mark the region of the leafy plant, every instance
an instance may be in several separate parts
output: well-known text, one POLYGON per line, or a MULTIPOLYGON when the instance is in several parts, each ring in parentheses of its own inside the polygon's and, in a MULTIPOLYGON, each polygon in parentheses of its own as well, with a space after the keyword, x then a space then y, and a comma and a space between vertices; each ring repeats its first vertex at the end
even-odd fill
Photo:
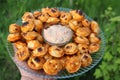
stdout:
POLYGON ((94 74, 96 78, 97 79, 101 77, 103 77, 104 80, 119 80, 120 69, 119 65, 120 67, 120 58, 119 60, 120 54, 120 36, 119 38, 120 34, 119 28, 120 24, 117 22, 120 22, 120 18, 119 16, 115 16, 115 13, 110 6, 109 8, 108 6, 107 11, 106 9, 103 15, 101 15, 101 18, 103 21, 102 27, 103 26, 106 38, 106 51, 102 62, 100 66, 99 64, 99 68, 96 69, 94 74))

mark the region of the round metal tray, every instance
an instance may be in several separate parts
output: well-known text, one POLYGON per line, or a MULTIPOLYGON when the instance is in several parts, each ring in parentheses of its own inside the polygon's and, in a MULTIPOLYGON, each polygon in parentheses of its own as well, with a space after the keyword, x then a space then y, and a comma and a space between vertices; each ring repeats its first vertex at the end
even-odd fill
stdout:
MULTIPOLYGON (((14 47, 12 44, 13 43, 8 42, 6 43, 7 51, 8 51, 10 56, 15 63, 16 61, 16 65, 18 66, 25 71, 29 72, 28 73, 33 75, 37 77, 50 78, 58 79, 67 78, 78 76, 83 74, 95 67, 101 60, 104 54, 105 44, 105 39, 103 31, 101 29, 99 36, 101 39, 100 50, 97 52, 91 55, 93 60, 92 64, 89 66, 84 68, 80 68, 77 72, 73 73, 69 73, 65 70, 60 71, 58 74, 53 76, 47 75, 41 70, 42 71, 35 71, 29 68, 26 62, 22 62, 16 59, 18 58, 15 58, 15 54, 14 47)), ((69 11, 72 9, 64 8, 56 7, 61 11, 69 11)), ((91 17, 90 19, 86 14, 85 16, 88 20, 92 21, 91 17)), ((19 24, 21 24, 21 19, 16 22, 19 24)))

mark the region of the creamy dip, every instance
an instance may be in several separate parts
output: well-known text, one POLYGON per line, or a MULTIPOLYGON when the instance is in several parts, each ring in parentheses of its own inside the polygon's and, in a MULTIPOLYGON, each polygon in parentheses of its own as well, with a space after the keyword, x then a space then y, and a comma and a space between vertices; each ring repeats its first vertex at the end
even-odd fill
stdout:
POLYGON ((65 26, 59 25, 53 25, 45 29, 43 29, 43 36, 45 40, 46 41, 52 44, 60 45, 64 44, 68 42, 72 39, 73 33, 71 29, 65 26))

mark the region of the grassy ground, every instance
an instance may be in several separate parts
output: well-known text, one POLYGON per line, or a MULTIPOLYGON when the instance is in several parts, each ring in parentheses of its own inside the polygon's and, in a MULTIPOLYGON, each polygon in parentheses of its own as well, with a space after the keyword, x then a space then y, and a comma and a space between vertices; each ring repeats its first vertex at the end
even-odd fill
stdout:
MULTIPOLYGON (((20 75, 15 65, 10 58, 7 51, 5 47, 6 43, 6 39, 8 32, 8 28, 11 23, 15 23, 23 14, 24 12, 39 9, 43 7, 62 7, 75 9, 79 9, 83 10, 86 14, 95 20, 98 21, 101 27, 105 33, 106 37, 107 45, 106 54, 104 58, 100 64, 93 69, 91 70, 87 73, 81 76, 72 78, 67 80, 101 80, 119 80, 117 74, 118 76, 120 72, 120 68, 116 68, 116 70, 112 69, 107 71, 105 70, 109 67, 103 67, 106 66, 104 63, 108 65, 109 65, 112 60, 114 64, 115 62, 113 61, 119 57, 113 57, 116 56, 120 56, 120 49, 116 50, 120 45, 119 46, 120 42, 119 39, 118 38, 120 34, 119 27, 120 27, 118 21, 119 23, 119 19, 116 20, 116 17, 114 21, 114 17, 116 16, 119 16, 120 12, 120 8, 119 6, 120 0, 81 0, 0 0, 0 80, 20 80, 20 75), (114 76, 114 77, 110 79, 109 76, 108 75, 110 75, 114 76), (106 56, 110 59, 109 61, 106 60, 106 56), (110 58, 111 54, 113 54, 111 60, 110 58), (116 48, 111 48, 111 46, 113 46, 116 48), (109 73, 109 72, 113 72, 114 74, 109 73), (112 19, 112 21, 108 21, 111 19, 112 19), (106 73, 105 75, 104 71, 106 71, 106 73), (115 40, 115 38, 118 39, 118 40, 115 40), (112 51, 108 50, 111 49, 112 49, 112 51), (113 36, 115 37, 111 37, 111 35, 113 36), (117 54, 117 55, 114 54, 118 53, 117 54), (108 78, 106 78, 107 76, 108 76, 108 78), (111 10, 112 7, 112 12, 111 10), (118 46, 116 46, 117 44, 118 46), (109 56, 108 54, 109 52, 109 56)), ((118 59, 115 65, 115 66, 110 66, 112 67, 119 66, 120 64, 119 60, 118 59), (118 62, 118 65, 116 65, 117 64, 118 62)))

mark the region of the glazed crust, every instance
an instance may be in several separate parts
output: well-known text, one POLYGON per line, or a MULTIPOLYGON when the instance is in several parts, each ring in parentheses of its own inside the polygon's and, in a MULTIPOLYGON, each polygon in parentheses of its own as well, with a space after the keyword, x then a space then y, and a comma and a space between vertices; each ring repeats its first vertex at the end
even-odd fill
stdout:
POLYGON ((31 31, 33 31, 33 30, 35 27, 35 25, 33 21, 28 21, 30 22, 24 22, 21 27, 21 31, 24 33, 31 31))
POLYGON ((91 45, 90 43, 89 50, 90 55, 91 54, 99 51, 100 47, 100 44, 96 43, 92 43, 91 45))
POLYGON ((91 28, 92 32, 96 33, 97 34, 101 33, 100 32, 100 29, 98 23, 96 21, 92 21, 91 24, 91 28))
POLYGON ((74 31, 76 31, 81 25, 78 21, 74 20, 70 20, 69 23, 69 27, 74 31))
POLYGON ((76 72, 80 69, 81 65, 81 62, 79 58, 75 57, 72 57, 66 61, 66 66, 65 66, 67 71, 70 73, 72 73, 76 72))
POLYGON ((28 61, 28 65, 31 69, 38 70, 42 69, 45 62, 45 59, 44 58, 35 56, 31 56, 28 61))
POLYGON ((89 40, 85 37, 81 36, 78 36, 74 38, 74 40, 76 43, 83 44, 89 44, 89 40))
POLYGON ((60 20, 58 18, 54 17, 49 17, 47 21, 46 22, 46 23, 51 24, 57 24, 60 20))
POLYGON ((73 55, 73 54, 77 53, 78 49, 76 44, 74 43, 68 43, 67 46, 66 44, 64 48, 65 54, 69 55, 73 55))
POLYGON ((92 62, 92 56, 91 58, 90 54, 82 54, 81 59, 81 65, 82 67, 86 67, 90 65, 92 62))
POLYGON ((100 39, 95 33, 91 33, 89 37, 90 42, 93 43, 100 43, 100 39))
POLYGON ((43 23, 39 20, 36 20, 35 18, 34 22, 35 26, 35 30, 39 33, 40 33, 43 27, 43 23))
POLYGON ((52 59, 47 61, 46 61, 44 65, 43 66, 44 71, 49 75, 56 75, 62 68, 62 66, 58 60, 52 59), (49 66, 49 67, 48 68, 48 66, 49 66))
POLYGON ((49 49, 49 54, 54 57, 58 57, 58 58, 63 56, 64 54, 63 49, 57 46, 51 46, 49 49))
POLYGON ((27 47, 21 47, 23 48, 18 49, 16 53, 19 60, 24 61, 24 60, 28 59, 28 58, 30 55, 29 51, 27 47))
POLYGON ((22 22, 26 22, 33 21, 35 19, 32 13, 30 12, 25 12, 23 16, 22 17, 22 22))
POLYGON ((42 57, 47 53, 48 49, 48 45, 46 45, 42 46, 44 45, 38 47, 34 50, 33 51, 33 56, 37 56, 42 57))
POLYGON ((30 31, 32 32, 22 33, 23 38, 28 41, 36 39, 38 35, 39 34, 34 31, 30 31))
POLYGON ((16 24, 11 24, 9 27, 9 32, 12 33, 20 33, 21 31, 20 26, 16 24))
POLYGON ((21 39, 21 34, 19 33, 15 33, 13 34, 9 34, 7 38, 8 41, 13 42, 17 41, 21 39))
POLYGON ((74 20, 81 21, 84 19, 84 15, 82 11, 80 10, 74 10, 70 11, 70 12, 74 20))
POLYGON ((69 21, 72 19, 72 15, 68 12, 61 12, 60 19, 62 25, 68 25, 69 21))
POLYGON ((26 43, 21 41, 18 41, 14 43, 15 47, 18 49, 20 49, 24 47, 27 47, 26 43))
POLYGON ((48 14, 52 17, 58 17, 60 14, 59 10, 56 8, 52 8, 48 10, 48 14))
POLYGON ((89 36, 91 32, 91 30, 87 27, 79 27, 76 31, 76 35, 79 36, 89 36))
POLYGON ((90 22, 86 19, 85 18, 82 22, 82 25, 85 27, 90 27, 90 22))
POLYGON ((89 53, 89 46, 85 44, 78 44, 78 48, 80 53, 89 53))
POLYGON ((28 48, 33 50, 42 45, 40 43, 38 40, 32 40, 27 42, 27 46, 28 48))

